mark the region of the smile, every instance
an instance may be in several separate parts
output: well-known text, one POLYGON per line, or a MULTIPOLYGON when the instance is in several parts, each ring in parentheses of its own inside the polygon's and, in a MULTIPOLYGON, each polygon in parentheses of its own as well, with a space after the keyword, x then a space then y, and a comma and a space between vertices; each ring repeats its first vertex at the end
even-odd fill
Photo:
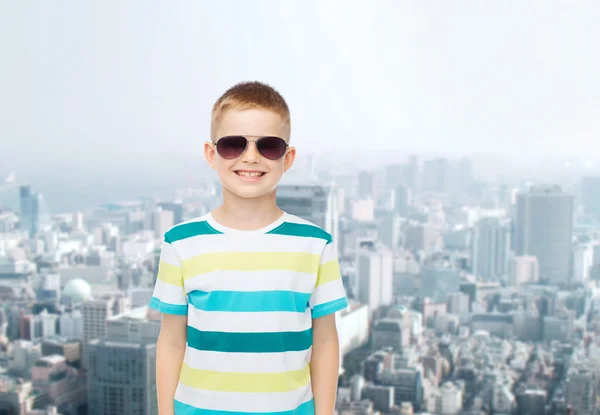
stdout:
POLYGON ((255 171, 247 171, 239 170, 234 172, 237 176, 239 176, 242 180, 247 181, 254 182, 260 180, 266 173, 267 172, 255 171))

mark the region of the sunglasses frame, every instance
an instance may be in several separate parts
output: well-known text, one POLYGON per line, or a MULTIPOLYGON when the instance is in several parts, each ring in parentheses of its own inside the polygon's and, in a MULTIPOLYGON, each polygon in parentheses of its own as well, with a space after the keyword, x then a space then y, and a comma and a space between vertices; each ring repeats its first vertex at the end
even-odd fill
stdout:
POLYGON ((274 161, 279 160, 285 156, 288 150, 289 145, 283 138, 276 136, 255 136, 233 135, 220 137, 217 141, 211 141, 220 157, 227 160, 232 160, 241 156, 247 151, 248 146, 249 142, 254 142, 256 146, 258 153, 263 157, 269 160, 274 161), (232 158, 226 158, 221 155, 218 150, 218 142, 223 139, 230 138, 237 138, 242 137, 246 139, 246 144, 242 152, 238 155, 232 158), (276 138, 284 142, 286 147, 284 152, 282 156, 276 159, 272 159, 268 157, 261 153, 258 147, 258 142, 266 138, 276 138), (247 137, 260 137, 254 140, 251 140, 247 137))

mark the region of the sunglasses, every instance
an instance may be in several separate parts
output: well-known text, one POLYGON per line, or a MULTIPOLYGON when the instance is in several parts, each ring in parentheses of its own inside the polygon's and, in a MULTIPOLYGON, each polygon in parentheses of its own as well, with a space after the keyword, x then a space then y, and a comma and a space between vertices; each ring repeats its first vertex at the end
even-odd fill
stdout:
POLYGON ((258 152, 264 157, 270 160, 277 160, 284 156, 287 150, 288 145, 283 138, 272 136, 262 137, 256 140, 249 140, 243 136, 226 136, 213 143, 216 147, 217 153, 224 159, 233 159, 238 157, 246 151, 249 141, 254 141, 258 152))

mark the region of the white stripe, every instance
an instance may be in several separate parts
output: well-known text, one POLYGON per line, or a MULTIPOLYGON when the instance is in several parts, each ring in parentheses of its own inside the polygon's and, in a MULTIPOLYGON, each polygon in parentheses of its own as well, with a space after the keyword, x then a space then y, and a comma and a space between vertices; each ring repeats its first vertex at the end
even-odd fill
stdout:
POLYGON ((270 412, 289 411, 294 409, 298 406, 312 399, 312 394, 311 385, 288 392, 266 393, 246 393, 232 392, 210 391, 192 388, 179 383, 175 395, 175 399, 181 402, 201 409, 246 412, 270 412))
POLYGON ((328 262, 329 262, 338 258, 338 255, 335 249, 335 245, 331 243, 326 245, 321 254, 320 264, 324 264, 328 262))
POLYGON ((206 235, 200 235, 180 240, 173 243, 177 250, 179 257, 182 261, 196 256, 209 253, 226 252, 292 252, 318 254, 322 252, 323 245, 325 241, 321 239, 272 234, 263 235, 262 237, 250 240, 237 238, 235 235, 211 234, 206 235))
POLYGON ((207 291, 219 290, 228 291, 255 291, 276 290, 293 291, 303 293, 312 293, 316 284, 316 274, 311 274, 292 271, 271 270, 263 271, 245 271, 224 270, 220 271, 215 271, 196 276, 185 280, 184 284, 188 293, 194 290, 207 291))
POLYGON ((309 300, 309 305, 312 309, 317 305, 326 303, 330 301, 336 300, 340 298, 345 297, 345 292, 341 278, 319 286, 316 289, 314 293, 309 300))
POLYGON ((184 291, 183 287, 177 286, 167 283, 166 283, 159 279, 157 279, 155 287, 153 292, 153 296, 157 298, 162 302, 171 304, 176 305, 187 305, 187 298, 184 291))
POLYGON ((232 312, 210 311, 199 310, 190 305, 188 312, 188 324, 193 327, 202 331, 216 331, 221 332, 240 333, 295 332, 307 330, 311 327, 311 316, 310 312, 283 312, 279 311, 271 312, 232 312))
POLYGON ((311 352, 312 348, 301 351, 294 351, 271 353, 237 353, 227 352, 205 351, 187 347, 186 350, 184 360, 189 367, 196 369, 223 372, 266 373, 272 373, 286 371, 302 370, 310 360, 311 352))
POLYGON ((181 262, 177 256, 175 249, 172 245, 164 241, 162 241, 161 249, 160 260, 169 264, 176 266, 181 266, 181 262))

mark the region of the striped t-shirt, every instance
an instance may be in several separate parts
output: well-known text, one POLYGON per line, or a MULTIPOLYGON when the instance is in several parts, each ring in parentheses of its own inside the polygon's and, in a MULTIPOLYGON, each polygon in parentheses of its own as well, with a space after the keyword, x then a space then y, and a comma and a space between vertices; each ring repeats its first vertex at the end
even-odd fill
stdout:
POLYGON ((311 223, 286 212, 275 222, 259 230, 243 231, 228 228, 216 222, 210 213, 195 220, 177 225, 166 232, 161 252, 158 276, 150 306, 164 313, 188 315, 187 345, 175 397, 175 415, 226 415, 252 413, 287 415, 307 415, 315 413, 310 381, 309 364, 312 347, 312 320, 348 307, 336 253, 330 234, 311 223))

